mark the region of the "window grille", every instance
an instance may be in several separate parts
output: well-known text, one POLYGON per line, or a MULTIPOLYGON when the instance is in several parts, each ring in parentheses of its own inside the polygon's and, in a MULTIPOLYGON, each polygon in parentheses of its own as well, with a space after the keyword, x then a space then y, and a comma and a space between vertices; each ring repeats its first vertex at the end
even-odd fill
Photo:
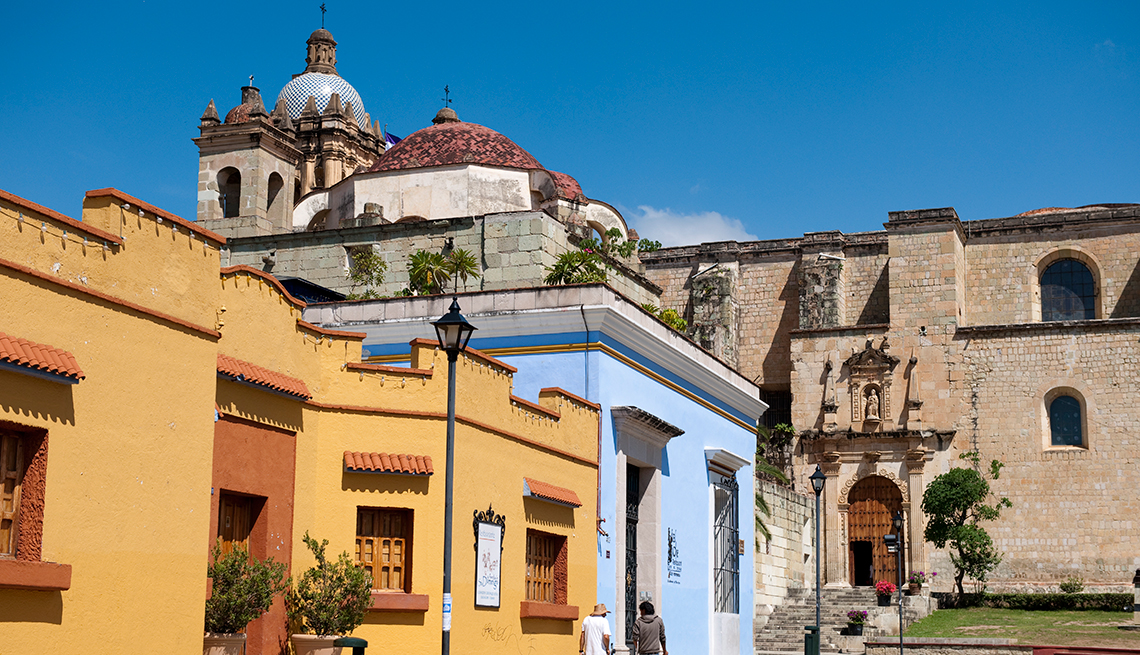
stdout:
POLYGON ((739 614, 739 565, 738 484, 734 477, 718 476, 718 480, 714 482, 715 509, 714 530, 714 599, 716 612, 739 614))
POLYGON ((1040 278, 1041 292, 1042 321, 1058 321, 1095 319, 1095 298, 1096 290, 1094 278, 1088 268, 1079 261, 1071 259, 1062 259, 1048 266, 1040 278))

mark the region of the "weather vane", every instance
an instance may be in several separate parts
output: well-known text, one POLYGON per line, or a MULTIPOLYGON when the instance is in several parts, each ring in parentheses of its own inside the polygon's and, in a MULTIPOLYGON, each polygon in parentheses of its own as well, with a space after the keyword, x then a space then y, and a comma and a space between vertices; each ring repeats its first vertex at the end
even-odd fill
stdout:
POLYGON ((326 7, 325 3, 320 4, 320 8, 322 15, 322 23, 321 28, 324 29, 325 25, 325 19, 326 7))
POLYGON ((449 86, 445 84, 445 98, 440 100, 445 101, 445 107, 450 105, 453 101, 449 98, 449 86))

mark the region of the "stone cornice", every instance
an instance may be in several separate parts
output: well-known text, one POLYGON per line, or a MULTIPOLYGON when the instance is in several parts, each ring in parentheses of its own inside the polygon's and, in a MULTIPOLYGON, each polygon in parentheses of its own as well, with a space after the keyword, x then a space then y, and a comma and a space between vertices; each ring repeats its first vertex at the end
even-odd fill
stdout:
POLYGON ((1039 322, 1029 323, 981 325, 973 326, 958 326, 955 331, 955 337, 974 338, 1000 338, 1007 335, 1000 333, 1009 333, 1009 336, 1023 336, 1027 333, 1055 332, 1067 334, 1111 329, 1122 327, 1140 327, 1140 317, 1130 317, 1126 318, 1093 319, 1083 320, 1039 322))

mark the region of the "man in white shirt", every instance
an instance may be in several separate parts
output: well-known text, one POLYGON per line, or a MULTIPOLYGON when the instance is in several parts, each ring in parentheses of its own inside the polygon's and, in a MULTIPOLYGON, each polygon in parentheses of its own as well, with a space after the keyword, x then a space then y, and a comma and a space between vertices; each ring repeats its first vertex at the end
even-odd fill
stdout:
POLYGON ((580 653, 587 655, 608 655, 611 633, 608 620, 606 616, 609 612, 604 604, 597 604, 592 614, 583 620, 580 638, 580 653))

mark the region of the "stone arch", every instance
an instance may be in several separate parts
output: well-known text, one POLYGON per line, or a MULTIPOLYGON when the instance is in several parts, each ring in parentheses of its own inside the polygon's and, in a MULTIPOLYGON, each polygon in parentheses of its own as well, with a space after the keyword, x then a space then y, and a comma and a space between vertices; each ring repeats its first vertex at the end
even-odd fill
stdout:
POLYGON ((1059 261, 1068 259, 1076 261, 1083 265, 1089 272, 1093 279, 1094 291, 1094 317, 1098 319, 1105 317, 1105 301, 1104 296, 1102 267, 1097 257, 1086 249, 1076 245, 1068 245, 1060 247, 1055 247, 1039 255, 1031 270, 1032 279, 1029 286, 1033 291, 1030 321, 1037 322, 1042 321, 1042 300, 1041 277, 1048 268, 1059 261))
POLYGON ((842 505, 847 504, 850 491, 857 484, 864 479, 874 476, 882 477, 894 483, 898 488, 901 494, 903 503, 909 503, 910 501, 908 485, 894 473, 888 470, 881 468, 875 471, 868 471, 861 474, 857 474, 848 479, 841 488, 839 494, 838 503, 842 505))
POLYGON ((276 172, 271 172, 268 178, 267 191, 267 219, 275 226, 285 226, 285 209, 286 203, 284 189, 284 181, 281 175, 276 172))
POLYGON ((222 218, 234 218, 240 215, 242 181, 240 172, 235 167, 227 167, 218 172, 217 182, 222 218))

